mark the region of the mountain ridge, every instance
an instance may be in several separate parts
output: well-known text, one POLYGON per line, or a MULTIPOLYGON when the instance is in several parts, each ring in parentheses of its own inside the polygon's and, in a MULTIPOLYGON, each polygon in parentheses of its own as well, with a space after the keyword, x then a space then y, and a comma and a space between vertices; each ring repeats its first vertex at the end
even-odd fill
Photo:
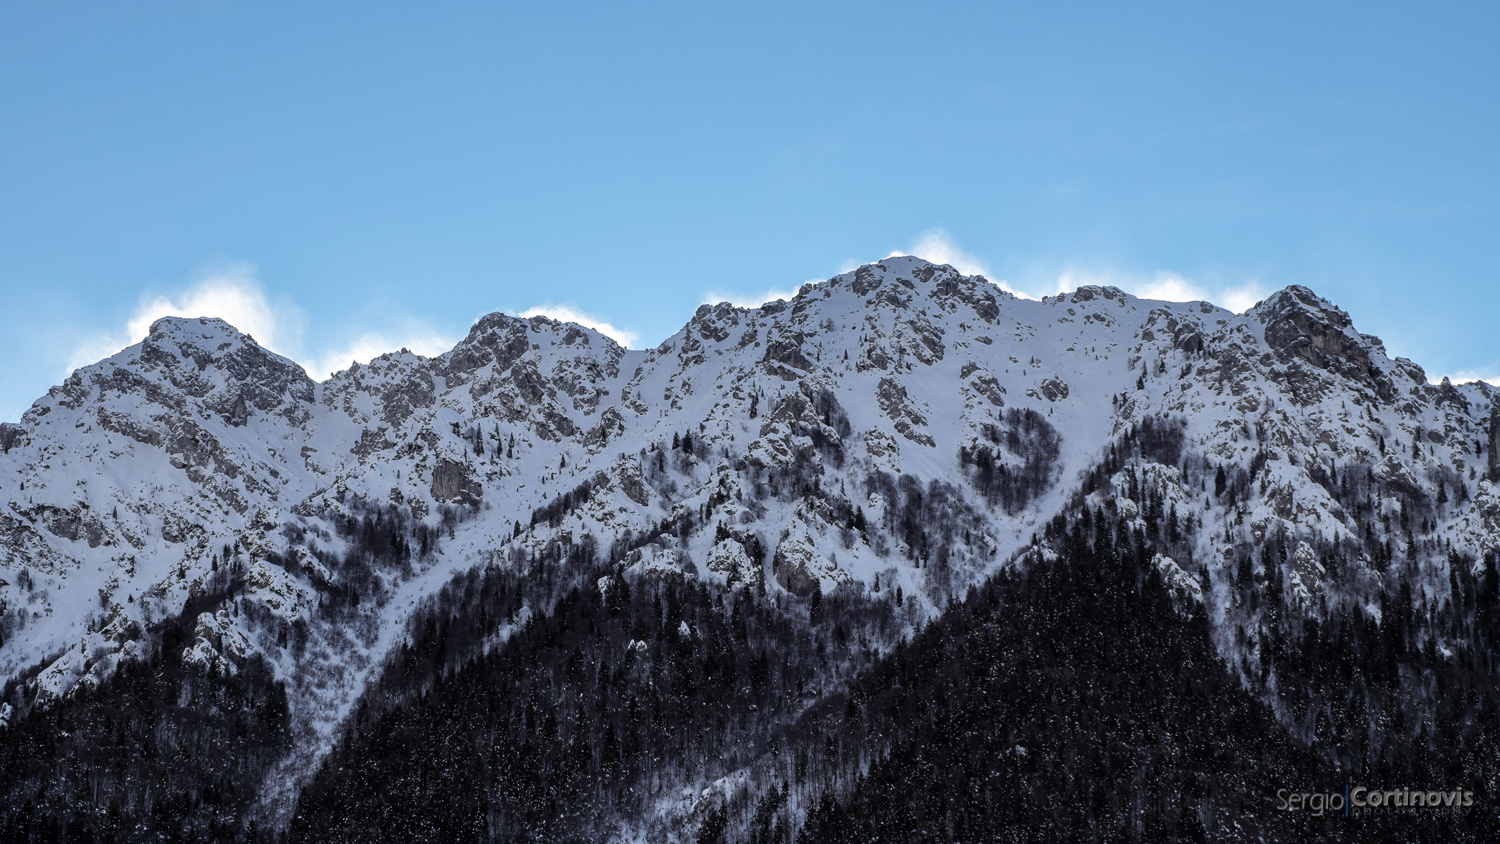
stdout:
POLYGON ((4 722, 105 682, 126 662, 147 657, 146 631, 235 571, 244 583, 195 620, 185 663, 232 674, 256 657, 288 688, 294 745, 261 798, 284 817, 300 778, 312 772, 422 605, 463 572, 588 552, 618 559, 630 577, 686 577, 729 593, 744 588, 798 602, 844 593, 898 605, 899 628, 912 633, 989 575, 1024 563, 1084 482, 1088 501, 1164 537, 1155 569, 1181 599, 1203 607, 1221 658, 1249 684, 1263 683, 1270 617, 1244 603, 1253 578, 1285 580, 1287 599, 1310 618, 1377 609, 1403 583, 1417 603, 1441 606, 1455 566, 1475 574, 1500 547, 1500 412, 1489 384, 1429 384, 1422 369, 1356 329, 1346 313, 1302 286, 1287 287, 1238 316, 1211 304, 1146 301, 1105 286, 1030 301, 947 267, 903 256, 864 266, 755 309, 708 304, 655 349, 629 350, 594 330, 541 317, 483 316, 452 350, 433 358, 394 351, 319 381, 215 318, 159 319, 143 342, 74 373, 5 430, 0 470, 0 679, 7 685, 4 722), (1161 459, 1122 463, 1118 444, 1135 436, 1161 459), (1271 541, 1286 547, 1286 560, 1263 563, 1251 551, 1271 541))

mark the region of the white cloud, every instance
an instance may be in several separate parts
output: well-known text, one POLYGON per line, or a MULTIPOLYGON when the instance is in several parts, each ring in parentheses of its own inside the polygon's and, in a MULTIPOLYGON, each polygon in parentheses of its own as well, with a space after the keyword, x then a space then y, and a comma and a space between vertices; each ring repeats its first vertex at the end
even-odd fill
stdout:
POLYGON ((633 348, 639 341, 639 336, 634 332, 618 328, 608 322, 584 313, 571 306, 546 303, 532 307, 518 315, 522 318, 529 318, 535 316, 544 316, 564 322, 572 322, 593 329, 606 336, 610 337, 624 347, 633 348))
POLYGON ((994 279, 986 265, 980 258, 960 248, 948 233, 941 229, 932 229, 922 233, 908 250, 891 252, 887 257, 896 257, 907 255, 918 257, 935 264, 947 264, 966 275, 982 275, 1004 291, 1022 298, 1035 299, 1040 296, 1017 289, 1007 281, 994 279))
POLYGON ((86 341, 73 353, 68 362, 68 371, 96 362, 144 339, 154 321, 167 316, 194 317, 218 317, 251 336, 262 346, 285 356, 294 357, 300 353, 304 319, 301 311, 290 304, 269 302, 256 279, 254 268, 247 264, 230 264, 212 271, 176 297, 157 295, 142 299, 122 331, 103 332, 86 341))
MULTIPOLYGON (((780 300, 791 300, 796 294, 796 290, 773 289, 766 290, 762 293, 750 295, 712 291, 704 295, 700 304, 715 305, 724 302, 728 302, 736 307, 755 308, 769 302, 780 300)), ((819 283, 819 279, 806 283, 819 283)))
POLYGON ((254 266, 240 263, 216 268, 175 296, 153 295, 143 297, 121 331, 99 333, 79 346, 69 358, 68 371, 102 360, 145 338, 153 322, 167 316, 220 318, 255 340, 261 346, 298 362, 312 377, 321 380, 355 362, 365 363, 383 353, 405 348, 428 357, 446 352, 456 341, 418 320, 407 320, 392 327, 371 330, 355 328, 317 332, 320 337, 353 337, 341 347, 304 351, 305 316, 299 308, 288 302, 272 302, 256 279, 254 266))
MULTIPOLYGON (((1003 280, 993 281, 998 287, 1022 298, 1036 299, 1041 296, 1072 291, 1083 285, 1116 286, 1140 298, 1170 301, 1210 301, 1237 313, 1243 312, 1267 296, 1267 291, 1254 281, 1239 285, 1207 287, 1176 273, 1165 271, 1146 277, 1073 269, 1059 274, 1051 290, 1034 291, 1020 290, 1003 280)), ((991 275, 985 263, 976 256, 960 248, 945 230, 933 229, 923 233, 908 250, 892 252, 890 256, 911 255, 939 264, 948 264, 966 275, 991 275)))
POLYGON ((1246 285, 1228 288, 1208 299, 1235 313, 1244 313, 1257 304, 1267 298, 1270 292, 1256 284, 1252 283, 1246 285))
MULTIPOLYGON (((914 256, 936 264, 948 264, 965 275, 990 275, 985 264, 975 256, 961 249, 945 230, 931 229, 922 233, 907 250, 892 251, 886 257, 914 256)), ((703 295, 700 304, 714 304, 728 302, 738 307, 753 308, 778 300, 789 300, 795 296, 799 289, 770 288, 756 295, 712 290, 703 295)), ((836 274, 840 275, 856 270, 863 262, 850 259, 838 267, 836 274)), ((994 281, 1001 289, 1028 298, 1036 298, 1016 290, 1004 281, 994 281)), ((803 284, 821 284, 825 279, 812 279, 803 284)))
POLYGON ((1131 292, 1142 298, 1179 302, 1206 300, 1210 297, 1206 290, 1180 275, 1169 272, 1159 272, 1150 280, 1133 286, 1131 292))
MULTIPOLYGON (((1492 366, 1482 370, 1463 370, 1446 375, 1455 384, 1479 381, 1485 382, 1494 386, 1500 387, 1500 373, 1496 367, 1492 366)), ((1439 383, 1444 376, 1439 374, 1432 383, 1439 383)))
MULTIPOLYGON (((908 249, 892 251, 886 258, 913 256, 937 264, 947 264, 966 275, 983 275, 989 278, 989 271, 981 259, 961 249, 947 232, 941 229, 931 229, 922 233, 908 249)), ((797 289, 770 288, 759 294, 748 294, 711 290, 702 297, 701 304, 715 304, 727 302, 739 307, 753 308, 777 300, 788 300, 796 295, 797 289)), ((1007 281, 989 279, 1003 290, 1025 298, 1038 298, 1013 288, 1007 281)), ((836 269, 839 275, 856 270, 863 262, 848 259, 836 269)), ((821 284, 824 279, 812 279, 803 284, 821 284)))
POLYGON ((1142 298, 1179 302, 1208 301, 1236 313, 1244 312, 1266 297, 1267 292, 1256 283, 1251 282, 1240 285, 1207 288, 1178 274, 1169 272, 1159 272, 1148 281, 1132 284, 1127 282, 1122 288, 1142 298))
POLYGON ((1207 287, 1179 274, 1168 271, 1160 271, 1149 277, 1121 275, 1073 270, 1059 275, 1058 292, 1070 291, 1086 285, 1115 286, 1139 298, 1178 302, 1207 301, 1241 314, 1266 297, 1267 291, 1254 281, 1239 285, 1207 287))
MULTIPOLYGON (((1115 286, 1139 298, 1179 302, 1207 301, 1237 313, 1243 313, 1265 298, 1269 291, 1256 281, 1227 285, 1205 285, 1172 271, 1161 271, 1148 275, 1070 268, 1054 276, 1048 271, 1026 273, 1028 290, 1019 289, 1007 281, 994 279, 983 260, 961 248, 945 230, 932 229, 922 233, 908 249, 894 251, 885 257, 914 256, 933 263, 950 265, 965 275, 983 275, 998 287, 1020 298, 1033 299, 1072 291, 1086 285, 1115 286)), ((702 303, 711 304, 726 301, 741 307, 753 307, 778 299, 790 299, 796 291, 771 289, 757 296, 711 291, 703 297, 702 303)), ((840 274, 856 269, 859 262, 849 261, 839 268, 840 274)))
POLYGON ((888 257, 907 255, 915 256, 936 264, 949 264, 965 275, 984 275, 988 277, 989 273, 983 262, 975 256, 960 249, 947 232, 941 229, 931 229, 921 234, 918 239, 908 250, 892 252, 888 257))
POLYGON ((138 338, 146 336, 151 325, 158 319, 169 316, 191 317, 214 316, 224 320, 255 339, 261 345, 278 353, 295 354, 300 348, 303 319, 301 312, 291 305, 274 306, 267 300, 256 279, 254 267, 237 263, 197 283, 176 300, 161 296, 143 302, 127 325, 129 335, 138 338))
POLYGON ((398 330, 390 331, 368 331, 360 334, 343 347, 319 355, 303 367, 316 379, 322 380, 337 372, 347 369, 355 362, 363 364, 383 354, 404 348, 423 357, 435 357, 448 351, 457 343, 456 339, 440 333, 420 323, 414 322, 398 330))

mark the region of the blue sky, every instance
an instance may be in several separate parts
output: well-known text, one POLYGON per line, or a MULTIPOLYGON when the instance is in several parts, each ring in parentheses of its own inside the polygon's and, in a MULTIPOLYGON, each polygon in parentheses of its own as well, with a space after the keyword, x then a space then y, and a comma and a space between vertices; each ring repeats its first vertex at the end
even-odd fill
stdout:
POLYGON ((845 4, 313 4, 179 1, 151 3, 8 2, 0 11, 0 420, 12 420, 70 369, 135 342, 156 314, 213 311, 317 371, 403 345, 429 353, 445 349, 487 311, 579 313, 644 346, 665 339, 707 298, 750 301, 900 250, 952 262, 1034 295, 1089 281, 1240 306, 1286 284, 1307 284, 1351 312, 1358 326, 1438 375, 1500 375, 1494 247, 1500 226, 1498 7, 1492 4, 845 4))

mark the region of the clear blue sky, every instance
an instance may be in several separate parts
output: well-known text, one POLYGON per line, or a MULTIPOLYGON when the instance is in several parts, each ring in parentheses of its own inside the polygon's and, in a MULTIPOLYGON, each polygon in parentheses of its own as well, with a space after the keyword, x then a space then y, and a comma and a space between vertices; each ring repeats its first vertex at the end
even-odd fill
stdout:
POLYGON ((75 363, 118 350, 157 314, 216 307, 280 351, 316 366, 402 344, 427 352, 457 338, 485 311, 572 308, 655 345, 711 294, 748 300, 902 250, 958 259, 1019 290, 1043 294, 1082 280, 1111 282, 1136 291, 1195 291, 1231 303, 1296 282, 1313 287, 1433 374, 1500 375, 1496 246, 1500 229, 1500 56, 1497 5, 1329 3, 1265 4, 835 4, 288 3, 180 2, 10 2, 0 11, 0 419, 13 420, 75 363))

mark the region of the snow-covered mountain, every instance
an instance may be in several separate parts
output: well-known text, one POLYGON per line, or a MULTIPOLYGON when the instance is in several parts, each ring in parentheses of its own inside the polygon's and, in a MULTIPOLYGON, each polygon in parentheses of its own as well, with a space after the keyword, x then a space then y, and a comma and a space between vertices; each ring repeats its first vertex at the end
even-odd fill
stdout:
POLYGON ((398 350, 320 382, 218 319, 161 319, 142 343, 73 374, 0 434, 0 685, 10 684, 1 722, 107 680, 121 661, 141 656, 145 631, 195 598, 222 592, 231 569, 238 585, 199 614, 187 661, 230 674, 258 653, 287 685, 297 748, 279 768, 267 799, 288 798, 329 746, 418 607, 457 575, 476 567, 521 566, 550 546, 623 548, 628 577, 685 576, 719 590, 747 587, 798 599, 847 591, 886 601, 900 591, 903 630, 913 631, 996 570, 1048 555, 1049 522, 1086 502, 1167 537, 1154 565, 1179 598, 1205 608, 1220 656, 1252 683, 1270 618, 1243 606, 1245 549, 1280 542, 1285 559, 1251 558, 1255 577, 1284 583, 1288 600, 1312 618, 1359 606, 1373 612, 1395 587, 1394 563, 1420 605, 1445 602, 1453 565, 1476 570, 1500 544, 1500 411, 1488 384, 1430 384, 1421 368, 1356 330, 1345 313, 1304 287, 1287 287, 1241 315, 1208 304, 1141 300, 1114 288, 1090 287, 1036 301, 915 258, 897 256, 801 289, 794 298, 751 309, 706 305, 657 349, 631 351, 580 325, 489 314, 452 351, 433 359, 398 350), (1128 437, 1170 459, 1127 460, 1119 444, 1128 437), (371 525, 395 525, 391 547, 370 549, 371 525))

